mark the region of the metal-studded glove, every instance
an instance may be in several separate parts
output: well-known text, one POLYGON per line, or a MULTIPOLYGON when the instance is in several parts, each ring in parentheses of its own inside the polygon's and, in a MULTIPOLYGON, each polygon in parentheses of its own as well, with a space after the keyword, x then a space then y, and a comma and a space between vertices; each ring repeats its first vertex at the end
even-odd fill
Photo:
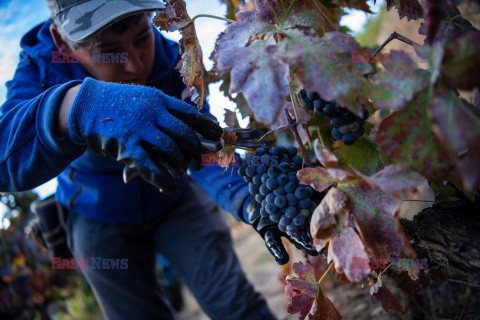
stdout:
POLYGON ((87 77, 83 82, 72 105, 68 120, 68 131, 71 139, 75 144, 86 145, 95 155, 110 156, 125 164, 124 180, 127 181, 134 176, 138 175, 166 193, 174 193, 178 189, 173 178, 186 174, 188 164, 195 170, 201 169, 201 145, 196 133, 207 139, 219 141, 223 131, 216 122, 199 112, 192 106, 182 101, 166 95, 157 89, 143 86, 112 83, 100 81, 87 77))
POLYGON ((285 237, 299 249, 309 255, 315 256, 319 253, 313 248, 313 242, 308 230, 295 235, 289 235, 279 230, 277 223, 261 216, 260 211, 261 205, 252 197, 247 205, 246 210, 245 208, 250 223, 264 240, 267 248, 279 265, 285 265, 289 260, 289 256, 281 240, 281 236, 285 237))

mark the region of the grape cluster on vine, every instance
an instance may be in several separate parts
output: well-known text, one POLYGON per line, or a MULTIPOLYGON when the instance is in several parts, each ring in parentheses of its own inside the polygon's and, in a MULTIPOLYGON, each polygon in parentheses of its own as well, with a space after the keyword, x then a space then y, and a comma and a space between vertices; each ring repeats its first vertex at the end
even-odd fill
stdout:
POLYGON ((293 234, 308 227, 308 222, 312 212, 316 209, 316 205, 311 199, 314 190, 309 186, 300 185, 295 173, 302 168, 303 159, 297 155, 297 149, 292 146, 287 147, 281 146, 275 147, 262 147, 256 150, 255 154, 245 159, 240 167, 238 172, 249 184, 249 192, 255 196, 255 200, 261 205, 260 213, 262 217, 267 218, 277 223, 280 230, 289 234, 293 234))
POLYGON ((332 126, 333 126, 332 133, 333 138, 337 140, 342 140, 343 143, 348 146, 354 144, 355 141, 364 134, 364 130, 363 126, 366 120, 369 116, 369 113, 367 109, 363 108, 363 117, 359 117, 347 109, 339 105, 333 101, 329 102, 324 100, 315 92, 307 93, 303 88, 300 92, 300 94, 305 104, 307 110, 314 110, 320 115, 325 116, 329 119, 332 126))

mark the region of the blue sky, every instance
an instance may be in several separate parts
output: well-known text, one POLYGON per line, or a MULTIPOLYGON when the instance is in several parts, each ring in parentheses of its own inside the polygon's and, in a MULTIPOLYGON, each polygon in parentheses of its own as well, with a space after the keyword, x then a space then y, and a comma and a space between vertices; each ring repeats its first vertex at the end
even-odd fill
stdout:
MULTIPOLYGON (((44 0, 0 0, 0 53, 0 104, 4 103, 6 93, 5 82, 12 78, 18 61, 18 56, 20 51, 19 42, 24 33, 39 23, 49 18, 48 11, 44 0)), ((198 18, 195 23, 204 56, 204 61, 208 70, 213 64, 208 58, 214 47, 215 41, 218 35, 225 27, 225 22, 207 18, 198 18)), ((191 17, 201 13, 207 13, 212 15, 223 16, 226 7, 221 5, 219 0, 188 0, 187 9, 191 17)), ((212 107, 212 112, 218 119, 223 120, 224 108, 234 109, 234 104, 224 97, 218 88, 220 83, 210 85, 210 93, 209 102, 212 107)), ((349 10, 349 15, 342 19, 342 24, 346 25, 355 33, 360 32, 367 18, 365 13, 355 10, 349 10)), ((44 195, 51 193, 55 189, 56 183, 52 182, 47 185, 37 189, 44 195)), ((373 7, 373 0, 370 0, 373 12, 377 12, 384 2, 381 0, 373 7)), ((180 35, 176 32, 165 35, 171 39, 178 40, 180 35)))

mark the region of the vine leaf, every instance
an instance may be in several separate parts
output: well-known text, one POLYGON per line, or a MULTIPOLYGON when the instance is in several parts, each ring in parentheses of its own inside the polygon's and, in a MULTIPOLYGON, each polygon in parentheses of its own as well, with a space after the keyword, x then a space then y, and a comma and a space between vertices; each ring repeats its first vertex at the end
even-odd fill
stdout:
POLYGON ((338 165, 338 160, 335 154, 332 153, 322 147, 318 139, 317 138, 314 142, 314 149, 316 157, 324 167, 329 168, 336 168, 338 165))
POLYGON ((295 73, 307 92, 317 92, 325 101, 335 101, 359 116, 363 116, 363 105, 368 103, 367 94, 370 84, 364 76, 374 70, 370 64, 356 63, 352 60, 352 52, 360 51, 360 46, 352 36, 335 31, 327 33, 321 38, 304 36, 299 30, 288 31, 289 38, 270 48, 273 55, 287 64, 296 66, 295 73))
POLYGON ((390 108, 391 109, 401 109, 412 100, 415 94, 425 89, 428 85, 431 74, 427 71, 415 68, 415 64, 408 53, 397 51, 391 51, 383 64, 386 70, 379 75, 371 88, 371 92, 370 96, 374 103, 374 107, 378 109, 390 108))
POLYGON ((403 271, 394 277, 398 281, 396 286, 408 295, 413 294, 419 294, 422 290, 427 288, 430 284, 430 280, 425 274, 422 269, 419 273, 419 277, 416 281, 412 279, 407 271, 403 271))
POLYGON ((256 119, 267 125, 277 122, 286 101, 285 97, 289 94, 288 82, 287 77, 289 72, 288 65, 283 64, 271 58, 271 56, 267 51, 264 43, 257 41, 248 47, 234 47, 224 50, 218 61, 219 68, 231 68, 231 80, 230 93, 241 92, 247 101, 256 119))
POLYGON ((350 227, 346 227, 338 231, 332 236, 328 250, 328 261, 334 260, 335 268, 337 273, 344 273, 348 280, 359 282, 366 278, 370 273, 370 268, 359 268, 357 262, 358 260, 363 261, 368 261, 368 256, 365 250, 365 247, 360 238, 353 228, 350 227))
POLYGON ((480 85, 480 72, 471 72, 474 70, 480 70, 480 32, 470 32, 470 33, 451 43, 446 47, 441 67, 441 74, 447 81, 450 86, 465 90, 471 90, 480 85))
POLYGON ((225 109, 224 120, 224 121, 226 124, 228 126, 232 128, 239 128, 240 126, 237 119, 236 112, 232 111, 228 109, 225 109))
POLYGON ((433 101, 428 89, 417 94, 412 101, 401 110, 395 111, 381 121, 375 139, 379 147, 381 154, 384 155, 393 162, 403 164, 409 168, 418 172, 422 172, 429 180, 436 182, 441 182, 448 174, 451 167, 451 159, 447 150, 432 131, 431 123, 428 117, 428 107, 433 101))
POLYGON ((407 17, 408 21, 412 20, 416 20, 422 17, 422 7, 418 0, 386 0, 387 4, 387 10, 391 10, 395 6, 398 11, 400 19, 407 17))
POLYGON ((181 61, 179 63, 180 73, 184 81, 190 89, 191 98, 201 109, 205 96, 205 89, 204 78, 205 72, 203 62, 201 47, 197 38, 194 24, 190 23, 191 19, 186 10, 186 5, 184 0, 166 0, 167 5, 164 11, 159 11, 153 19, 153 23, 162 30, 169 31, 179 30, 182 36, 179 42, 180 46, 181 61))
POLYGON ((311 7, 311 1, 302 0, 290 1, 256 0, 255 4, 258 11, 253 11, 238 13, 237 17, 242 20, 232 23, 218 38, 211 58, 214 62, 214 70, 226 81, 230 81, 229 94, 242 93, 257 120, 271 126, 277 121, 289 94, 288 84, 290 72, 294 72, 300 82, 306 90, 319 92, 324 99, 337 101, 359 115, 362 113, 362 102, 367 104, 368 98, 364 89, 370 85, 363 75, 373 71, 372 65, 354 63, 351 58, 351 52, 360 50, 359 44, 349 35, 338 32, 331 32, 324 34, 326 17, 311 7))
POLYGON ((436 95, 431 104, 430 111, 431 116, 434 126, 434 130, 437 134, 449 147, 458 157, 456 164, 460 172, 465 192, 473 196, 477 187, 480 186, 480 169, 478 164, 480 163, 480 119, 468 108, 461 102, 454 92, 451 92, 447 95, 436 95))
POLYGON ((361 10, 367 13, 372 13, 368 5, 366 0, 340 0, 342 1, 337 1, 340 7, 341 6, 345 6, 347 7, 361 10))
MULTIPOLYGON (((348 198, 347 210, 354 219, 356 227, 360 232, 362 241, 366 248, 374 257, 383 258, 387 255, 387 247, 391 255, 399 256, 402 252, 413 257, 415 254, 401 228, 398 219, 398 211, 404 197, 414 195, 417 191, 417 187, 425 181, 417 174, 404 171, 396 167, 389 166, 369 177, 351 168, 347 170, 319 167, 302 169, 297 172, 297 177, 302 184, 306 184, 320 192, 332 187, 336 188, 344 192, 348 198)), ((315 225, 311 229, 312 235, 319 235, 315 225)), ((312 217, 312 223, 319 223, 316 217, 312 217)), ((327 231, 327 238, 332 235, 327 231)), ((320 205, 318 211, 322 210, 322 205, 320 205)), ((321 242, 317 240, 317 244, 325 244, 321 242)))
POLYGON ((360 138, 351 146, 346 146, 338 140, 334 144, 334 153, 338 158, 340 168, 346 169, 351 166, 364 174, 369 175, 373 174, 381 167, 382 163, 377 146, 375 144, 369 137, 364 136, 360 138))
POLYGON ((300 262, 293 263, 292 269, 297 276, 288 276, 285 278, 287 283, 285 289, 287 300, 288 298, 287 311, 291 314, 299 313, 299 320, 305 320, 308 314, 308 320, 326 319, 329 320, 337 320, 342 318, 332 303, 324 293, 321 287, 316 283, 313 268, 311 265, 300 262))
POLYGON ((313 267, 308 264, 304 264, 301 262, 297 262, 293 264, 292 269, 297 276, 289 276, 285 277, 286 283, 285 291, 288 302, 287 307, 287 311, 291 314, 299 313, 299 319, 302 320, 307 316, 314 302, 319 286, 316 284, 313 267))
POLYGON ((403 314, 404 310, 398 298, 395 297, 391 292, 383 283, 381 279, 381 273, 376 280, 374 276, 370 281, 370 286, 371 284, 370 292, 372 299, 372 303, 380 302, 382 307, 385 312, 390 312, 394 313, 403 314))
POLYGON ((308 320, 339 320, 343 319, 342 317, 329 298, 325 294, 320 286, 318 286, 318 291, 311 309, 308 315, 308 320))

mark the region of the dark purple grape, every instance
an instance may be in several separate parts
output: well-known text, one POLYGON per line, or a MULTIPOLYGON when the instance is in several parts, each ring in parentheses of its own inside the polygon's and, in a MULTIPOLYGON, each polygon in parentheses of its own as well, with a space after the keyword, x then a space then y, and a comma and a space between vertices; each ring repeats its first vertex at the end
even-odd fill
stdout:
POLYGON ((256 167, 251 165, 246 168, 246 176, 251 177, 253 177, 257 172, 256 167))
POLYGON ((285 196, 287 200, 289 205, 294 206, 297 204, 298 200, 295 195, 294 193, 287 193, 285 196))
POLYGON ((268 179, 269 178, 268 173, 264 173, 263 175, 262 173, 261 181, 264 185, 268 179))
POLYGON ((250 183, 249 184, 249 191, 251 194, 255 194, 259 193, 260 186, 252 182, 250 183))
POLYGON ((279 222, 282 215, 279 211, 278 213, 272 214, 269 215, 270 220, 274 221, 275 222, 279 222))
POLYGON ((294 225, 295 224, 291 224, 287 226, 286 229, 288 233, 292 234, 297 232, 298 230, 298 226, 294 225))
POLYGON ((263 164, 259 164, 261 165, 257 166, 257 173, 261 175, 262 174, 266 173, 267 169, 267 166, 263 164))
POLYGON ((341 139, 343 135, 340 131, 339 128, 333 128, 331 133, 332 133, 333 138, 337 140, 341 139))
POLYGON ((265 184, 262 184, 259 189, 260 194, 265 195, 263 196, 267 196, 271 191, 265 184))
POLYGON ((260 186, 262 184, 261 179, 261 174, 257 174, 252 178, 252 182, 260 186))
POLYGON ((259 203, 261 203, 265 198, 266 197, 259 193, 255 195, 255 200, 259 203))
POLYGON ((299 207, 303 209, 305 209, 309 208, 311 204, 311 200, 308 198, 307 198, 300 200, 298 203, 299 207))
POLYGON ((285 195, 285 191, 283 187, 284 186, 281 186, 277 187, 277 188, 273 190, 273 193, 276 195, 285 195))
POLYGON ((267 202, 265 206, 265 210, 266 210, 268 214, 274 214, 278 211, 278 207, 274 204, 276 203, 268 202, 267 202))
POLYGON ((261 156, 261 164, 265 165, 268 168, 270 165, 270 156, 269 154, 265 154, 261 156))
POLYGON ((286 174, 283 173, 279 175, 276 179, 279 186, 284 186, 289 180, 286 174))
POLYGON ((305 199, 307 196, 307 192, 304 187, 298 187, 295 191, 295 196, 298 200, 305 199))
POLYGON ((296 216, 298 211, 297 210, 294 206, 290 206, 286 208, 285 213, 286 216, 291 219, 295 217, 296 216))
POLYGON ((291 182, 286 183, 284 187, 286 193, 294 193, 296 189, 296 184, 297 183, 289 181, 291 182))
POLYGON ((294 146, 290 146, 287 148, 289 157, 293 157, 296 156, 298 151, 297 150, 294 146))
POLYGON ((321 97, 317 94, 319 93, 314 92, 311 92, 307 93, 307 98, 312 101, 314 101, 320 98, 321 97))
POLYGON ((305 217, 301 214, 299 214, 292 219, 293 224, 299 227, 302 227, 305 223, 305 217))
POLYGON ((238 170, 238 174, 243 177, 244 176, 246 175, 246 167, 245 165, 241 165, 238 170))
POLYGON ((278 187, 278 183, 276 179, 271 177, 272 178, 267 179, 266 184, 267 187, 271 190, 273 190, 277 188, 278 187))
POLYGON ((357 138, 355 133, 350 133, 343 135, 342 140, 343 143, 347 146, 353 145, 357 138))
POLYGON ((337 128, 345 124, 345 120, 341 117, 336 117, 331 120, 331 124, 332 126, 337 128))
POLYGON ((280 195, 276 196, 274 203, 278 208, 282 208, 286 206, 287 204, 287 199, 282 195, 280 195))
POLYGON ((313 188, 309 186, 306 186, 305 188, 307 192, 307 197, 310 198, 313 194, 313 188))
POLYGON ((261 156, 268 153, 268 148, 266 147, 261 147, 257 149, 255 153, 255 155, 260 156, 261 156))
POLYGON ((291 172, 287 175, 289 179, 289 181, 294 182, 298 181, 297 177, 296 176, 296 172, 291 172))
POLYGON ((354 133, 353 134, 358 138, 362 136, 363 136, 363 135, 365 132, 363 127, 361 128, 360 129, 360 130, 354 133))
POLYGON ((268 173, 271 178, 275 178, 281 173, 282 173, 280 169, 277 165, 275 165, 271 166, 268 170, 268 173))
POLYGON ((296 165, 297 165, 297 167, 301 168, 303 164, 303 160, 302 158, 298 156, 294 156, 291 161, 296 165))
POLYGON ((278 153, 282 155, 286 153, 287 153, 287 148, 284 146, 278 146, 278 153))
POLYGON ((279 225, 283 225, 286 226, 290 224, 291 223, 291 219, 284 215, 285 216, 281 216, 279 223, 279 225))
POLYGON ((276 197, 277 196, 272 193, 269 193, 266 197, 267 202, 271 202, 273 203, 276 197))
POLYGON ((290 163, 288 162, 282 162, 279 166, 279 167, 281 170, 283 174, 288 174, 290 171, 290 163))

